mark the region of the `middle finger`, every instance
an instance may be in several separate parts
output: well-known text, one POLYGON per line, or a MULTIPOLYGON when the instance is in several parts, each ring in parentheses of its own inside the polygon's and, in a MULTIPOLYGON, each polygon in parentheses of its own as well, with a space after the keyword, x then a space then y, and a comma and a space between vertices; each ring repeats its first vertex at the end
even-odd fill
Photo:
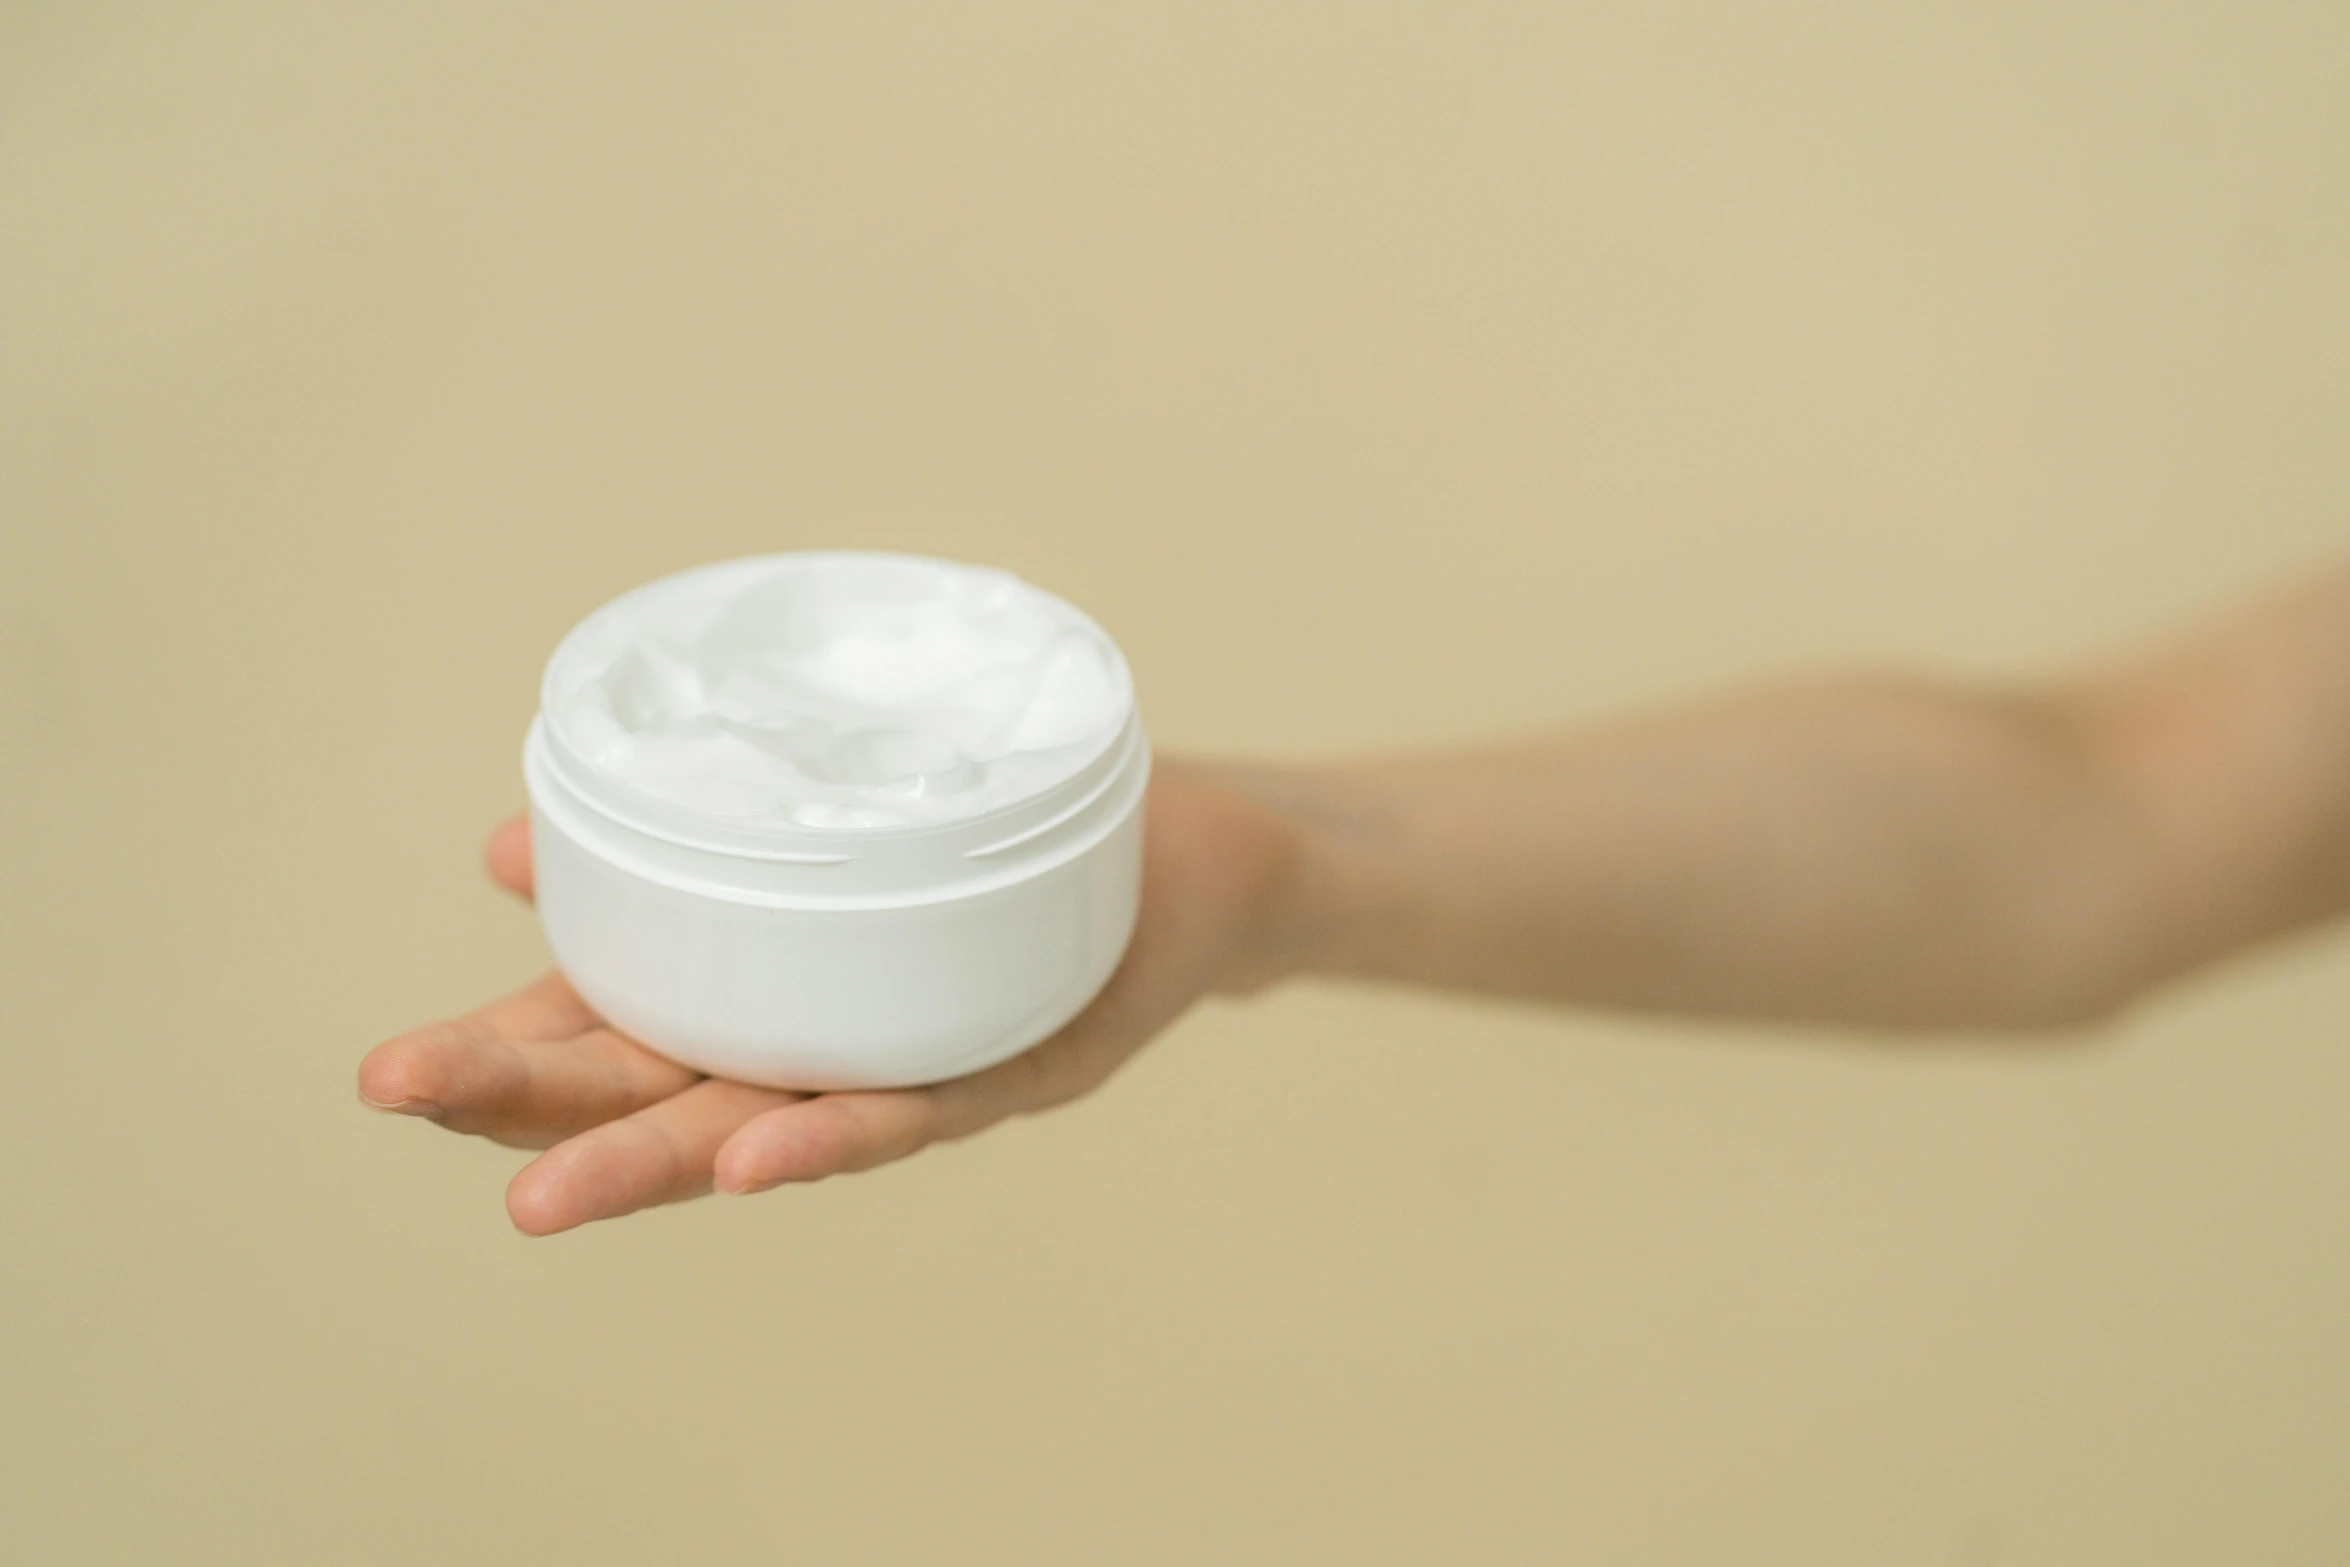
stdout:
POLYGON ((681 1092, 698 1081, 698 1075, 608 1028, 592 1027, 565 1037, 538 1039, 503 1036, 469 1019, 418 1030, 377 1047, 361 1067, 362 1092, 380 1103, 422 1103, 434 1107, 434 1119, 447 1129, 485 1136, 512 1146, 544 1148, 593 1126, 622 1117, 681 1092))

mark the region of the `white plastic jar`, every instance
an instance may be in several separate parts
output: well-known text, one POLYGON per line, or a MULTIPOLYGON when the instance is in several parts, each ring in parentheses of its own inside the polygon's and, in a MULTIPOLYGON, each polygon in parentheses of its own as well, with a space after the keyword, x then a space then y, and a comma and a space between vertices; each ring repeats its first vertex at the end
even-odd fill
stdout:
POLYGON ((974 1072, 1036 1044, 1077 1014, 1109 978, 1133 931, 1140 887, 1141 803, 1150 761, 1126 663, 1107 634, 1071 605, 1004 572, 915 556, 823 551, 729 561, 660 579, 602 606, 570 633, 551 656, 525 751, 540 915, 558 966, 612 1026, 696 1070, 745 1082, 809 1090, 911 1085, 974 1072))

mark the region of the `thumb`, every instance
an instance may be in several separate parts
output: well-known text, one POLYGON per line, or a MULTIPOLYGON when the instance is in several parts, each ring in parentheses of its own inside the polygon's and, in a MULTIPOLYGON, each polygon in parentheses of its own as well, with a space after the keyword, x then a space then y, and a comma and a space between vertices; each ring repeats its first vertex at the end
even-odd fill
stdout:
POLYGON ((530 829, 527 817, 515 816, 494 829, 485 847, 484 860, 490 874, 501 886, 527 900, 533 894, 533 876, 530 829))

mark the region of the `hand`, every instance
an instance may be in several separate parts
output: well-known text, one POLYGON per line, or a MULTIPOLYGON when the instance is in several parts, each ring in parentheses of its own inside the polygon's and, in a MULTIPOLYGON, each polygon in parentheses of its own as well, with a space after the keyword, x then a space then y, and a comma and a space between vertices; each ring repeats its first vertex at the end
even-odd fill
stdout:
MULTIPOLYGON (((873 1167, 1088 1093, 1199 998, 1212 991, 1254 989, 1284 972, 1281 914, 1292 878, 1293 842, 1280 814, 1212 769, 1160 759, 1147 797, 1142 904, 1132 945, 1104 990, 1075 1021, 1022 1055, 965 1078, 909 1089, 797 1094, 700 1076, 605 1025, 557 972, 458 1020, 432 1024, 374 1047, 359 1066, 359 1096, 370 1108, 429 1119, 451 1130, 545 1151, 516 1175, 507 1189, 508 1215, 525 1234, 544 1235, 716 1190, 741 1194, 873 1167)), ((493 878, 526 898, 532 886, 527 821, 513 819, 494 832, 485 854, 493 878)))

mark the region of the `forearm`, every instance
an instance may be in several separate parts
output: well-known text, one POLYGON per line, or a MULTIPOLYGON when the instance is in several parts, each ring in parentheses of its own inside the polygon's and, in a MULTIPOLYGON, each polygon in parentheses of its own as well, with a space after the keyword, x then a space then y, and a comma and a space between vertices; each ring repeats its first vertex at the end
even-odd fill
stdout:
POLYGON ((2099 1011, 2137 983, 2133 831, 2025 704, 1876 679, 1768 689, 1628 724, 1492 749, 1252 774, 1251 785, 1298 824, 1294 950, 1308 969, 1611 1007, 1894 1025, 2057 1022, 2099 1011))
POLYGON ((1287 820, 1295 844, 1276 928, 1287 966, 1600 1006, 1901 1027, 2062 1025, 2097 1018, 2167 976, 2350 903, 2350 592, 2338 583, 2107 670, 2004 693, 1922 680, 1857 677, 1787 684, 1604 728, 1482 750, 1228 774, 1287 820))

